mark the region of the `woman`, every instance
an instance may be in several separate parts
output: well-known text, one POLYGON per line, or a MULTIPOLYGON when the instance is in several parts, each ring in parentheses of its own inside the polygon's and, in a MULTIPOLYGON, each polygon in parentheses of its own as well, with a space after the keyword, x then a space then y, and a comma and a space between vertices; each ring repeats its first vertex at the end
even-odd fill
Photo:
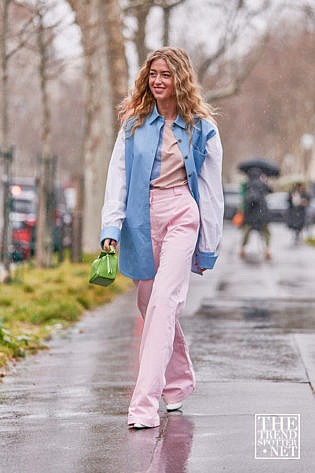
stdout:
POLYGON ((292 187, 288 195, 288 227, 293 230, 294 234, 294 243, 298 244, 300 240, 300 235, 306 224, 306 209, 310 202, 310 198, 302 182, 297 182, 292 187))
POLYGON ((222 149, 218 131, 214 123, 212 109, 202 101, 197 88, 194 72, 188 56, 182 49, 167 47, 153 52, 142 67, 136 80, 133 92, 122 102, 121 115, 123 123, 116 142, 109 167, 102 218, 101 244, 105 251, 109 251, 109 245, 120 241, 119 263, 121 272, 134 280, 137 286, 137 302, 144 321, 139 360, 140 364, 138 377, 129 408, 128 424, 135 429, 159 426, 160 422, 158 411, 159 402, 162 396, 168 411, 181 409, 183 400, 194 391, 195 378, 184 337, 178 318, 183 309, 188 289, 190 269, 199 274, 213 267, 217 257, 215 253, 222 234, 223 208, 223 198, 221 180, 222 149))

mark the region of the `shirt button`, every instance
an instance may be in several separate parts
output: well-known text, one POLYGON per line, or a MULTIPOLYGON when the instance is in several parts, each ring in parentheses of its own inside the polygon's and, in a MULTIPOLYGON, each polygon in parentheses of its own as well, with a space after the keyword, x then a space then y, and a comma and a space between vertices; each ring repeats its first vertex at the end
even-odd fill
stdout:
POLYGON ((178 139, 178 143, 181 143, 182 141, 182 139, 178 139))
POLYGON ((184 158, 184 159, 188 159, 188 158, 187 154, 184 158))
POLYGON ((192 177, 192 173, 190 173, 189 172, 188 177, 192 177))

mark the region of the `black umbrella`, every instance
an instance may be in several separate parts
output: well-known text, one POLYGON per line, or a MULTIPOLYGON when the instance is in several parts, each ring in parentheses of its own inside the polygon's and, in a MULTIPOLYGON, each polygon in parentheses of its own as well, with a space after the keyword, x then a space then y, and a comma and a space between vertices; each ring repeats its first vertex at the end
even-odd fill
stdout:
POLYGON ((264 174, 268 176, 279 176, 280 174, 280 168, 274 163, 266 159, 260 158, 255 158, 250 160, 242 162, 239 166, 239 170, 247 174, 253 169, 255 168, 260 171, 264 174))

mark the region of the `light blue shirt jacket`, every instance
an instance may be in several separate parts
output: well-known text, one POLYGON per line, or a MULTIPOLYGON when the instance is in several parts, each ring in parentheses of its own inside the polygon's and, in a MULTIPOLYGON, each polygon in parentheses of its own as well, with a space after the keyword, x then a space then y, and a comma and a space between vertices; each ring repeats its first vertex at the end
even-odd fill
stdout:
MULTIPOLYGON (((132 136, 126 124, 122 127, 117 138, 109 165, 102 216, 101 243, 106 237, 120 242, 119 263, 119 270, 128 277, 138 280, 153 279, 156 273, 153 255, 150 226, 150 208, 149 197, 151 172, 158 147, 164 120, 155 107, 152 113, 132 136)), ((222 147, 217 127, 207 119, 196 120, 190 135, 182 118, 179 115, 173 123, 173 132, 182 154, 187 176, 189 188, 198 205, 200 214, 200 226, 198 239, 192 260, 192 271, 201 274, 200 268, 212 269, 217 258, 216 253, 222 234, 224 204, 221 178, 222 158, 222 147)))

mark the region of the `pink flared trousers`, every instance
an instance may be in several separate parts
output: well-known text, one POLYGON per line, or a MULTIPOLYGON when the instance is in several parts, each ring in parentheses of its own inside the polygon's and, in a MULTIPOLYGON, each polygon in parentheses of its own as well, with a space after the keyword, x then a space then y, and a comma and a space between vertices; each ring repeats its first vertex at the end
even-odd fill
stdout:
POLYGON ((144 321, 139 357, 139 373, 129 409, 128 424, 140 423, 150 427, 158 426, 160 422, 158 411, 161 396, 167 404, 181 401, 191 394, 195 386, 195 376, 185 340, 178 318, 184 307, 188 290, 192 256, 197 240, 199 225, 199 209, 187 185, 166 189, 151 189, 150 194, 150 213, 151 233, 155 265, 157 270, 154 280, 146 280, 136 281, 138 306, 144 321))

